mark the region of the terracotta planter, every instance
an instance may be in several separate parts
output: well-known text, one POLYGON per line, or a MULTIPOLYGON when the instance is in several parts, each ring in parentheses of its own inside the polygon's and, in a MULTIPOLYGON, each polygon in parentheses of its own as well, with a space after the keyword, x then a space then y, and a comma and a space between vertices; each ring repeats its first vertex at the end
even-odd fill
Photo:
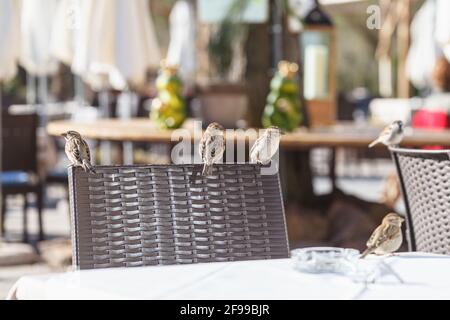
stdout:
POLYGON ((248 103, 247 91, 244 84, 215 84, 206 86, 200 87, 198 91, 199 92, 197 100, 192 109, 194 116, 203 120, 203 126, 205 127, 210 123, 215 121, 220 123, 226 128, 236 128, 239 121, 244 119, 247 111, 248 103))

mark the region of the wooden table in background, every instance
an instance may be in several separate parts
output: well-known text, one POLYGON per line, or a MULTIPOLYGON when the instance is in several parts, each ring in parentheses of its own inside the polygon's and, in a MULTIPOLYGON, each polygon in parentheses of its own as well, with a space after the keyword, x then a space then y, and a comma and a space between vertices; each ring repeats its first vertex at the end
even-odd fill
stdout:
MULTIPOLYGON (((311 168, 309 162, 309 150, 318 147, 331 148, 331 153, 329 174, 333 191, 336 190, 335 154, 337 148, 365 149, 378 135, 382 128, 368 125, 358 126, 352 123, 342 122, 330 127, 318 128, 308 130, 300 128, 294 132, 284 135, 281 140, 281 150, 285 155, 285 170, 290 172, 284 172, 286 184, 290 186, 287 190, 287 198, 300 198, 300 202, 307 204, 314 196, 311 168)), ((86 138, 97 140, 120 142, 140 142, 166 144, 173 147, 179 140, 172 141, 173 130, 159 130, 148 118, 136 118, 127 120, 113 119, 103 119, 87 122, 75 122, 68 120, 50 122, 47 127, 48 133, 57 136, 66 131, 71 130, 77 131, 86 138)), ((450 130, 433 131, 412 129, 407 128, 402 146, 409 147, 420 147, 436 145, 450 145, 450 130)), ((183 139, 199 140, 201 135, 193 136, 193 120, 188 120, 177 138, 183 135, 183 139)), ((226 135, 226 139, 242 140, 246 141, 250 140, 243 131, 236 131, 226 135)), ((385 146, 378 146, 379 149, 385 146)))
MULTIPOLYGON (((50 135, 57 136, 66 131, 71 130, 77 131, 86 138, 98 140, 125 142, 172 143, 173 130, 160 130, 147 118, 136 118, 127 120, 111 119, 103 119, 86 122, 76 122, 68 120, 55 121, 48 124, 47 130, 50 135)), ((339 147, 354 148, 366 148, 370 142, 374 140, 382 128, 371 126, 359 126, 349 123, 339 123, 334 126, 307 130, 301 129, 283 136, 281 142, 281 147, 289 149, 306 149, 320 147, 326 147, 335 148, 339 147)), ((421 147, 433 145, 450 145, 450 130, 442 130, 438 131, 411 129, 405 133, 405 137, 401 146, 416 147, 421 147)), ((237 132, 231 135, 227 135, 227 138, 246 139, 245 135, 241 132, 237 132)), ((190 120, 185 127, 188 133, 193 131, 190 120)))

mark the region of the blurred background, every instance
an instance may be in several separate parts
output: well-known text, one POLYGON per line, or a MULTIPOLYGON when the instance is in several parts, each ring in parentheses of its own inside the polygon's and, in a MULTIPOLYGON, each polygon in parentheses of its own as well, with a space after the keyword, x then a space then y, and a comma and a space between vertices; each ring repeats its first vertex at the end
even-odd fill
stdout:
MULTIPOLYGON (((404 121, 411 130, 428 130, 431 138, 435 132, 446 132, 449 125, 450 91, 450 1, 433 0, 56 0, 0 0, 1 185, 0 298, 20 275, 67 268, 71 260, 67 168, 68 164, 60 132, 77 129, 88 140, 96 164, 131 164, 170 163, 171 133, 176 128, 192 129, 193 120, 200 120, 205 127, 214 120, 229 128, 259 128, 276 125, 289 132, 280 151, 280 171, 291 248, 321 244, 362 249, 373 229, 388 211, 404 212, 399 186, 388 151, 383 148, 366 149, 366 139, 375 137, 384 126, 397 119, 404 121)), ((430 141, 426 148, 445 148, 430 141)))

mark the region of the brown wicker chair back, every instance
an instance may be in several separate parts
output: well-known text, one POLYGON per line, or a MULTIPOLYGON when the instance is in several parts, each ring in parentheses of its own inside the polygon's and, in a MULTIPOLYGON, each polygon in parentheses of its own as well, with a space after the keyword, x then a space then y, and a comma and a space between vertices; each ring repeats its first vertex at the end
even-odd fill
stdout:
POLYGON ((79 168, 69 167, 69 183, 72 223, 73 264, 80 269, 158 265, 261 259, 287 258, 289 254, 283 203, 278 175, 260 175, 260 165, 248 164, 221 164, 215 166, 215 174, 205 179, 194 174, 201 171, 201 165, 98 166, 95 174, 88 174, 79 168))
POLYGON ((36 114, 13 115, 3 112, 1 127, 2 133, 2 171, 21 171, 37 173, 37 131, 38 118, 36 114))
POLYGON ((409 247, 410 251, 419 251, 435 253, 450 254, 450 150, 428 151, 422 150, 390 148, 398 172, 407 214, 407 223, 409 247))

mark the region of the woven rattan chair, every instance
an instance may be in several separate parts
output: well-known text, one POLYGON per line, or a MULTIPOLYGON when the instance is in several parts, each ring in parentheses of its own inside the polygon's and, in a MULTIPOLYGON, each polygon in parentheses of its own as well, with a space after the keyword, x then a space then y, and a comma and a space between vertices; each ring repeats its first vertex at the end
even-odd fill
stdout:
POLYGON ((215 174, 206 179, 194 173, 201 172, 201 165, 102 166, 96 167, 96 174, 88 174, 79 168, 69 167, 69 183, 72 223, 73 265, 81 269, 195 263, 204 262, 286 258, 289 254, 283 204, 278 175, 260 175, 260 165, 246 164, 222 164, 215 166, 215 174))
POLYGON ((6 206, 6 198, 11 195, 22 195, 24 199, 23 216, 23 242, 28 241, 28 206, 27 193, 34 193, 36 196, 36 200, 38 216, 39 232, 39 238, 41 241, 44 237, 42 214, 43 204, 43 186, 38 174, 37 145, 37 131, 38 118, 36 114, 13 115, 4 113, 2 117, 1 129, 2 131, 2 157, 2 171, 0 174, 0 182, 2 185, 2 206, 0 212, 0 230, 2 235, 5 235, 5 221, 7 213, 6 206))
POLYGON ((400 149, 390 148, 396 166, 400 181, 407 214, 407 225, 409 241, 409 249, 412 251, 419 251, 435 253, 450 254, 450 150, 435 150, 431 151, 407 149, 400 149))

